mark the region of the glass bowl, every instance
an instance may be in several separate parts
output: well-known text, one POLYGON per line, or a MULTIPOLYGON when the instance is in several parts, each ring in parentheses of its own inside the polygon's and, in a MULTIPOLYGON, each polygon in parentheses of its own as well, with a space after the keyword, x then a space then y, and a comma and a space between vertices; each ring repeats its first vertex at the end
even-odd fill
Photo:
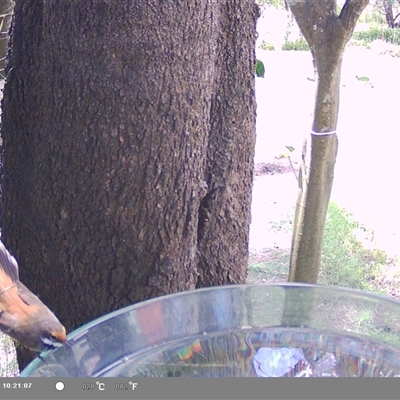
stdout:
POLYGON ((251 284, 206 288, 164 296, 130 306, 96 319, 69 334, 67 344, 53 351, 44 353, 27 366, 21 377, 254 377, 302 377, 310 376, 325 377, 400 376, 400 302, 361 291, 335 287, 300 284, 251 284))

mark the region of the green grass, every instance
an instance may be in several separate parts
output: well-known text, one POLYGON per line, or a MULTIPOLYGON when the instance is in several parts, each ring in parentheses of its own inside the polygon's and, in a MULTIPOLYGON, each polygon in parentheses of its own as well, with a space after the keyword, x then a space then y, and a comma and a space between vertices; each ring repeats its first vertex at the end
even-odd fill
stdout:
POLYGON ((306 40, 302 38, 301 38, 294 41, 285 40, 284 44, 282 46, 282 50, 287 51, 309 51, 310 49, 308 44, 306 40))
POLYGON ((370 43, 376 40, 382 40, 393 44, 400 45, 400 29, 398 28, 392 29, 388 28, 376 27, 372 27, 365 31, 354 32, 352 39, 357 40, 364 41, 362 42, 370 43))
POLYGON ((331 285, 336 285, 378 292, 382 292, 376 284, 375 280, 381 273, 382 268, 390 262, 385 252, 372 246, 373 238, 373 232, 369 230, 364 226, 356 221, 353 216, 334 202, 330 202, 326 221, 320 272, 319 283, 331 285))
MULTIPOLYGON (((354 219, 352 215, 331 200, 328 208, 321 260, 321 267, 318 284, 341 286, 377 292, 384 295, 384 291, 379 287, 379 277, 384 267, 391 263, 385 252, 372 246, 373 233, 354 219)), ((269 249, 260 255, 251 257, 248 273, 248 282, 263 281, 286 281, 289 269, 290 249, 269 249)), ((282 230, 290 233, 291 229, 292 214, 284 219, 270 224, 270 229, 277 232, 282 230)))
POLYGON ((275 51, 275 47, 270 43, 269 43, 264 40, 263 40, 260 46, 259 47, 263 50, 271 51, 275 51))

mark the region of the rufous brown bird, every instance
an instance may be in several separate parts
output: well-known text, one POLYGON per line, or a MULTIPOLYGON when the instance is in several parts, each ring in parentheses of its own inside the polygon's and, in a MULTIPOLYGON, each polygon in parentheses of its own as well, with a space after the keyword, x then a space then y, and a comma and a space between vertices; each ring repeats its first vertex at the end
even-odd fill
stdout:
POLYGON ((59 347, 66 341, 66 331, 64 327, 57 318, 42 301, 20 282, 17 261, 7 250, 0 240, 0 330, 11 337, 12 339, 37 353, 59 347))

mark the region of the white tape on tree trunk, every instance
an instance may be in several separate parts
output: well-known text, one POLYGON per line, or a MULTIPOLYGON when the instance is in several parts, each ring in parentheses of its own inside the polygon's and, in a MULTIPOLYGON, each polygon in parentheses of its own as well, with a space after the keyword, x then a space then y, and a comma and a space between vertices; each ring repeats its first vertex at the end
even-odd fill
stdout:
POLYGON ((333 131, 329 132, 311 132, 312 135, 320 136, 325 135, 335 135, 336 133, 336 131, 333 131))

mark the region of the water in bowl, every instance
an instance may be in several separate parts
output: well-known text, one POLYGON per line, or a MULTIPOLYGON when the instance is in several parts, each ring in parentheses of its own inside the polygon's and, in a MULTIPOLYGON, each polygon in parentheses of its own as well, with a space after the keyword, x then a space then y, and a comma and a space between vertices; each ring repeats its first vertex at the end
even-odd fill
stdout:
POLYGON ((101 372, 99 376, 150 377, 395 377, 400 376, 400 351, 381 342, 352 334, 344 335, 343 332, 338 333, 313 329, 287 328, 280 327, 257 330, 246 329, 239 331, 231 331, 214 334, 204 334, 197 337, 166 344, 123 359, 101 372))

